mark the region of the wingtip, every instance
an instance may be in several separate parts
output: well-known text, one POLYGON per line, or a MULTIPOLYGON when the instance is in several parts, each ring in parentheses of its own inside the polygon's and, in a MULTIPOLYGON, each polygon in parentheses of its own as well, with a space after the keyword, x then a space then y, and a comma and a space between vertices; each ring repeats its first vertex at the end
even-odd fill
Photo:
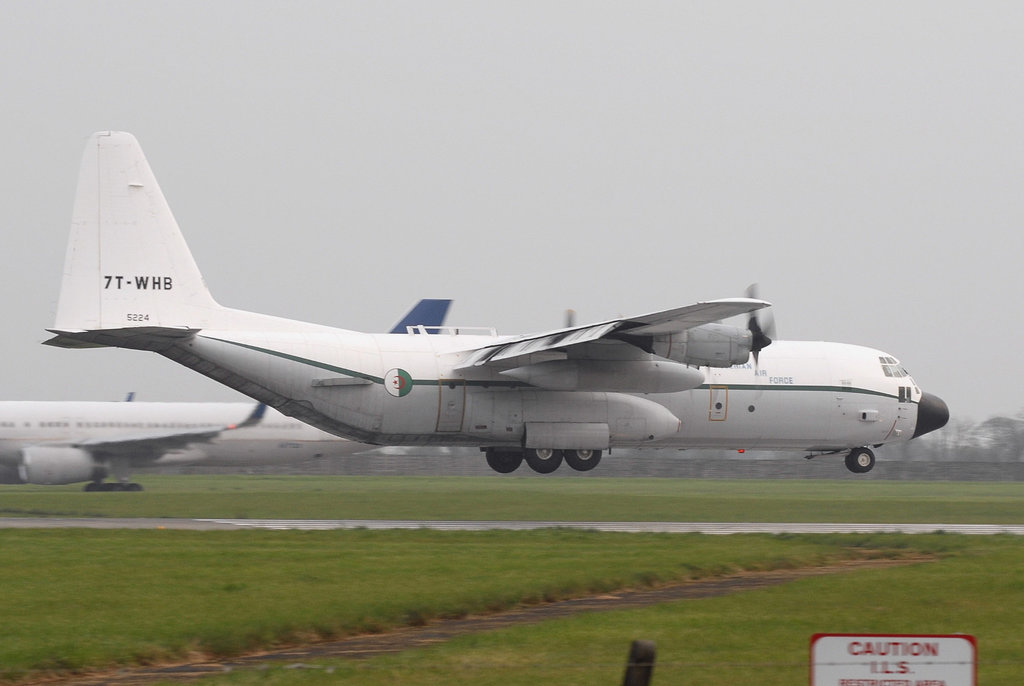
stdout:
POLYGON ((265 403, 259 402, 255 407, 248 417, 244 421, 235 424, 231 424, 226 427, 227 430, 233 430, 253 426, 261 422, 266 411, 267 406, 265 403))

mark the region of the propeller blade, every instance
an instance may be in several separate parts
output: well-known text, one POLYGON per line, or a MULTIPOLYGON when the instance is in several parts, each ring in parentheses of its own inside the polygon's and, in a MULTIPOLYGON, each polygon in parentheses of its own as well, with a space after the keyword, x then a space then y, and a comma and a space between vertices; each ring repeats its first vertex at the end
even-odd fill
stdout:
MULTIPOLYGON (((752 335, 751 352, 757 366, 759 351, 771 344, 776 334, 775 329, 774 317, 770 308, 751 313, 748 322, 748 329, 752 335)), ((755 282, 746 288, 746 298, 760 299, 758 295, 758 286, 755 282)))

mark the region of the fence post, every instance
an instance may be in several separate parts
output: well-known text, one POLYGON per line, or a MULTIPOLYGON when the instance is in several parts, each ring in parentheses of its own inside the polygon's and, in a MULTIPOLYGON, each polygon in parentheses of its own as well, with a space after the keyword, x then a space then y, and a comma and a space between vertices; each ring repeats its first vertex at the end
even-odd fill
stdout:
POLYGON ((622 686, 648 686, 652 678, 655 660, 656 647, 653 641, 634 640, 631 646, 626 670, 622 686))

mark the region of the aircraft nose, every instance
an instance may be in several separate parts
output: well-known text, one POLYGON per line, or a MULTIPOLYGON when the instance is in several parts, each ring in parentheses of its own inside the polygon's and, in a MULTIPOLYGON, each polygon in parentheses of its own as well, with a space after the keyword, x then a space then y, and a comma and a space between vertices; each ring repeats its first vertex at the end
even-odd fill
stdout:
POLYGON ((937 396, 926 392, 922 394, 918 407, 918 416, 915 431, 913 437, 915 438, 945 426, 949 419, 949 410, 947 404, 937 396))

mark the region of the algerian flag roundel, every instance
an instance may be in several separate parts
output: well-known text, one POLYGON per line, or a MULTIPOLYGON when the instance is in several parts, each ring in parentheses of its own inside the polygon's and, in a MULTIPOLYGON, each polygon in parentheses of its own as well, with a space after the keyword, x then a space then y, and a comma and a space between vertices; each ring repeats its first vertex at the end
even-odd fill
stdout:
POLYGON ((405 397, 412 389, 412 380, 410 374, 404 370, 399 368, 395 368, 388 371, 384 378, 384 387, 390 395, 397 397, 405 397))

